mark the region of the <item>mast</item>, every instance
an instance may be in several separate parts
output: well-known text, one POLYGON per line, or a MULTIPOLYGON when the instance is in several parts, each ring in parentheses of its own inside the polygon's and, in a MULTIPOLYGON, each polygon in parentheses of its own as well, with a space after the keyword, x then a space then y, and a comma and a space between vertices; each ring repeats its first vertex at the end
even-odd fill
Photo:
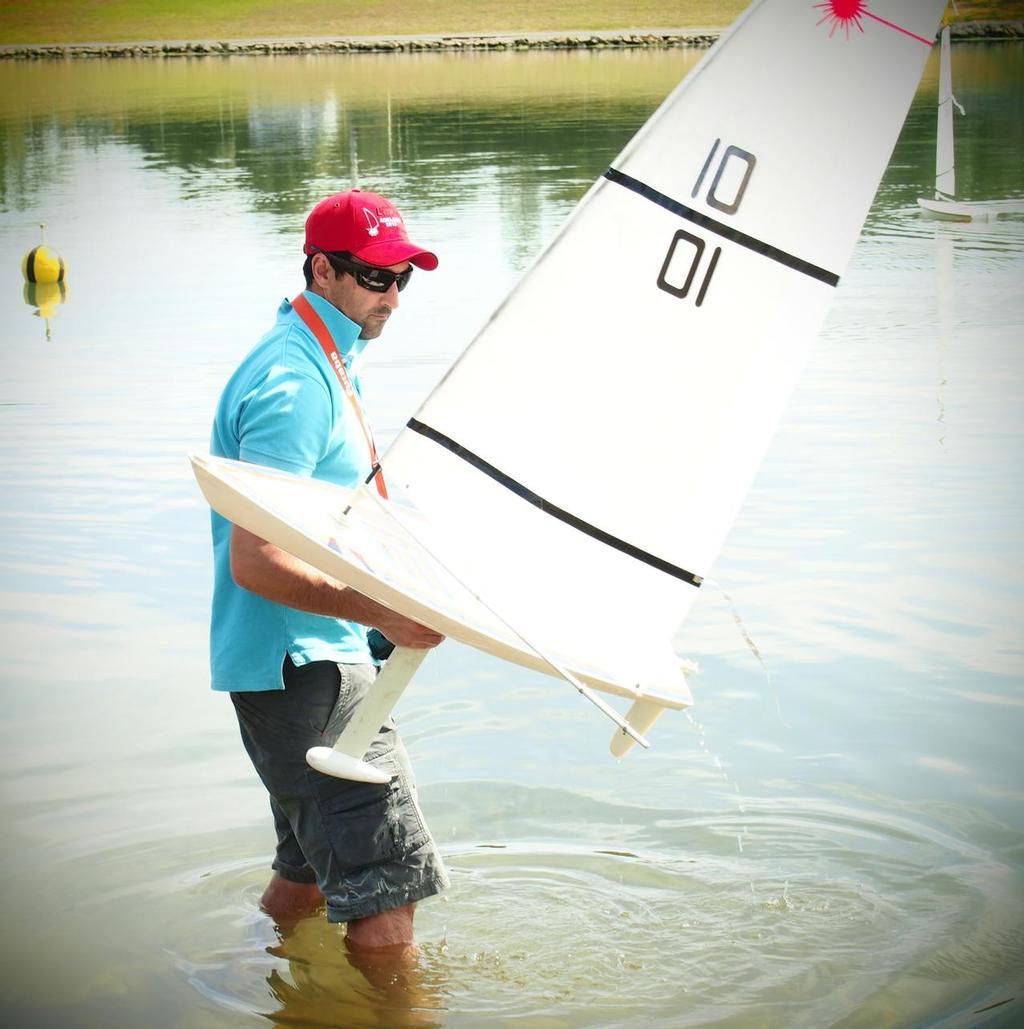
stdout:
POLYGON ((953 199, 955 195, 955 171, 953 117, 953 107, 955 100, 952 90, 950 38, 950 27, 946 25, 942 29, 941 38, 936 147, 936 175, 935 190, 937 199, 953 199))

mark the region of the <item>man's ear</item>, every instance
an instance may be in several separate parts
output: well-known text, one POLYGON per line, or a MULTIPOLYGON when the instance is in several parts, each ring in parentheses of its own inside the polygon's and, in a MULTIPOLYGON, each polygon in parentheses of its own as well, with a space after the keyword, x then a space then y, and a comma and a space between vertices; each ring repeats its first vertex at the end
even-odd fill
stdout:
POLYGON ((312 256, 311 269, 314 283, 320 284, 324 282, 332 280, 336 277, 332 265, 326 256, 321 253, 317 253, 312 256))

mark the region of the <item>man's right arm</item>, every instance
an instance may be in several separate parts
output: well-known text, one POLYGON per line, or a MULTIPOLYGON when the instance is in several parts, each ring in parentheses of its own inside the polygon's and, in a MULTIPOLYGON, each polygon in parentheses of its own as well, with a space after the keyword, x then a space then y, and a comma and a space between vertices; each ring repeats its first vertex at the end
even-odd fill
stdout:
POLYGON ((232 525, 230 551, 231 573, 237 585, 264 598, 289 607, 315 614, 338 618, 377 628, 396 646, 429 649, 440 643, 445 637, 391 610, 237 525, 232 525))

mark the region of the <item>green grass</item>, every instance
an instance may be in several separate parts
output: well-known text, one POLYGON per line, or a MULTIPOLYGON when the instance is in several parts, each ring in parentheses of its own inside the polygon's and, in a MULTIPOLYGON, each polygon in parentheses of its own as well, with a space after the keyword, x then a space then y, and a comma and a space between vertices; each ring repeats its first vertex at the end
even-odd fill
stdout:
MULTIPOLYGON (((431 0, 263 0, 0 0, 0 44, 247 39, 269 37, 296 38, 466 33, 607 30, 652 27, 722 27, 731 23, 747 4, 743 0, 562 0, 551 7, 533 0, 431 0)), ((1024 19, 1024 0, 960 0, 957 20, 1024 19)))
POLYGON ((553 9, 534 0, 461 0, 389 0, 385 3, 357 0, 144 0, 0 0, 0 43, 42 42, 241 39, 267 37, 361 36, 630 28, 639 27, 722 26, 731 22, 745 5, 744 0, 688 0, 674 3, 663 0, 564 0, 553 9))

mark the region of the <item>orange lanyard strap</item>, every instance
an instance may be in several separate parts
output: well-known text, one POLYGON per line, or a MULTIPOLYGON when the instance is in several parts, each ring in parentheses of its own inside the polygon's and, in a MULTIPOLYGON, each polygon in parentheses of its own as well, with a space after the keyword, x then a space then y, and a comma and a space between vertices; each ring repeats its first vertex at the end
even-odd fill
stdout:
POLYGON ((368 425, 363 415, 359 399, 329 330, 322 319, 304 295, 300 294, 291 302, 293 308, 320 344, 336 374, 346 396, 352 405, 364 435, 370 455, 372 467, 371 476, 374 480, 379 494, 386 499, 388 495, 374 442, 368 425))

